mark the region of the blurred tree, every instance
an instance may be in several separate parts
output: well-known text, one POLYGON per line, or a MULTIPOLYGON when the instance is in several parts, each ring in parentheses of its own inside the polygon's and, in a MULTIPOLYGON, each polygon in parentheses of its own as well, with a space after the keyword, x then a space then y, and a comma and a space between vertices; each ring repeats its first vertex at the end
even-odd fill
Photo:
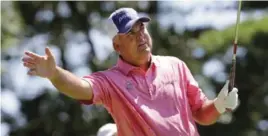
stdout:
MULTIPOLYGON (((203 128, 202 134, 216 135, 220 135, 218 132, 222 133, 221 135, 230 135, 245 136, 249 136, 252 131, 257 135, 264 136, 268 134, 268 130, 261 130, 265 124, 261 126, 260 122, 268 119, 268 106, 266 100, 268 96, 268 88, 267 84, 268 74, 268 53, 267 55, 268 47, 265 45, 268 41, 268 27, 267 23, 268 21, 268 17, 263 19, 257 22, 251 21, 244 22, 240 24, 239 29, 238 47, 236 78, 236 84, 235 86, 239 88, 239 92, 241 103, 238 109, 234 114, 234 120, 231 124, 225 125, 221 125, 219 124, 212 127, 203 128), (242 55, 244 51, 245 55, 242 55), (229 131, 223 131, 227 129, 229 131)), ((200 44, 208 53, 209 58, 213 56, 220 56, 221 59, 226 62, 226 73, 230 72, 231 62, 231 55, 232 43, 234 36, 234 27, 230 27, 221 32, 213 30, 209 31, 203 33, 198 40, 200 44), (227 53, 230 57, 225 57, 227 53)), ((214 80, 212 81, 217 88, 220 89, 222 85, 218 83, 214 80)))
MULTIPOLYGON (((94 71, 102 70, 111 66, 109 65, 101 64, 97 61, 93 61, 96 59, 95 48, 89 35, 89 31, 94 27, 91 23, 94 18, 89 18, 90 15, 98 13, 101 18, 107 19, 107 16, 116 8, 123 6, 130 6, 135 7, 139 10, 152 14, 156 14, 157 6, 156 2, 153 1, 148 3, 148 8, 144 9, 139 9, 139 2, 119 2, 103 1, 93 2, 76 1, 78 2, 70 1, 65 2, 63 1, 35 1, 31 2, 21 1, 16 2, 6 2, 2 5, 11 4, 7 7, 1 9, 12 10, 13 16, 9 16, 9 12, 4 12, 2 18, 8 18, 2 23, 5 28, 2 32, 2 46, 17 45, 26 38, 29 38, 39 34, 49 34, 49 40, 48 44, 55 45, 59 47, 61 54, 60 58, 63 68, 72 71, 72 69, 66 60, 66 46, 68 39, 65 35, 67 31, 72 31, 74 33, 81 33, 86 36, 88 42, 91 50, 88 55, 88 64, 91 70, 94 71), (7 42, 9 37, 15 38, 19 42, 13 43, 7 42), (108 8, 110 4, 112 7, 108 8), (14 21, 15 18, 19 19, 14 21), (9 22, 15 22, 12 24, 9 22), (19 37, 16 35, 22 35, 19 37)), ((99 127, 107 121, 113 121, 106 111, 98 106, 89 106, 81 105, 75 100, 73 100, 61 94, 55 96, 46 91, 47 92, 32 100, 21 100, 22 113, 25 115, 27 124, 21 127, 16 126, 15 120, 3 113, 3 119, 2 121, 10 123, 12 129, 10 135, 26 136, 35 135, 47 136, 70 135, 83 136, 94 135, 99 127)), ((5 54, 1 54, 5 57, 5 54)))
POLYGON ((1 26, 1 37, 2 35, 1 42, 1 48, 4 49, 11 46, 11 45, 15 45, 18 44, 19 39, 22 38, 23 38, 24 35, 20 34, 23 32, 24 22, 23 24, 22 19, 18 11, 19 10, 15 8, 13 3, 11 2, 3 2, 1 5, 1 26))
MULTIPOLYGON (((70 32, 82 34, 86 37, 86 41, 91 49, 87 57, 87 64, 93 72, 105 69, 111 66, 115 57, 114 53, 109 56, 107 60, 101 63, 96 59, 96 52, 89 31, 95 28, 103 27, 100 20, 107 18, 114 9, 124 6, 128 6, 147 13, 152 17, 152 21, 149 26, 149 30, 154 40, 153 54, 170 55, 178 57, 186 62, 194 74, 200 74, 203 66, 202 64, 215 57, 220 58, 225 64, 227 75, 230 67, 229 61, 225 59, 226 51, 230 47, 233 40, 234 26, 221 31, 216 31, 211 28, 198 28, 195 30, 187 30, 182 34, 176 33, 174 25, 164 31, 156 20, 159 13, 158 1, 139 2, 135 1, 99 1, 95 2, 75 1, 37 1, 31 2, 27 1, 5 2, 1 4, 2 23, 2 37, 1 41, 2 47, 10 47, 10 45, 20 45, 24 39, 30 38, 39 34, 49 34, 49 44, 58 46, 61 52, 60 58, 63 68, 72 71, 72 68, 66 59, 66 45, 69 39, 66 37, 66 33, 70 32), (206 52, 205 56, 198 58, 192 57, 193 51, 198 48, 202 48, 206 52), (101 19, 93 23, 98 16, 101 19)), ((268 118, 267 103, 267 93, 268 65, 267 46, 266 46, 268 34, 267 25, 268 20, 265 18, 259 21, 249 21, 241 24, 239 31, 239 46, 246 48, 246 56, 238 56, 236 86, 240 89, 241 105, 234 114, 234 121, 227 125, 218 123, 212 126, 207 127, 199 126, 201 136, 212 135, 223 136, 227 135, 232 136, 250 136, 254 134, 262 136, 267 135, 267 131, 260 127, 260 122, 268 118)), ((113 121, 105 109, 95 106, 89 106, 81 105, 75 100, 70 99, 63 95, 54 95, 45 90, 45 93, 32 100, 21 100, 21 110, 27 120, 26 126, 17 126, 15 120, 6 114, 2 114, 2 122, 8 122, 12 127, 10 136, 33 136, 37 135, 44 136, 70 136, 68 135, 83 136, 94 135, 99 127, 104 123, 113 121)), ((249 2, 243 2, 243 8, 253 10, 260 9, 267 7, 267 3, 251 1, 249 2)), ((213 85, 218 92, 223 84, 209 77, 203 78, 213 85)), ((6 60, 10 59, 3 50, 0 56, 6 60)), ((1 88, 6 87, 4 82, 9 80, 1 81, 1 88)))

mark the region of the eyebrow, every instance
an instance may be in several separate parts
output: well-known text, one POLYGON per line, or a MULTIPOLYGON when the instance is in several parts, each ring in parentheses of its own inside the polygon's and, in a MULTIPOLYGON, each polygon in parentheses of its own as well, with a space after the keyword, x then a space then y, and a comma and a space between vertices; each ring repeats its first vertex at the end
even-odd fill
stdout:
POLYGON ((129 32, 133 31, 134 28, 137 27, 142 24, 144 25, 144 23, 140 21, 137 21, 133 26, 128 33, 131 33, 129 32))
POLYGON ((140 20, 136 22, 133 26, 134 27, 138 25, 139 24, 143 24, 143 22, 141 22, 140 20))

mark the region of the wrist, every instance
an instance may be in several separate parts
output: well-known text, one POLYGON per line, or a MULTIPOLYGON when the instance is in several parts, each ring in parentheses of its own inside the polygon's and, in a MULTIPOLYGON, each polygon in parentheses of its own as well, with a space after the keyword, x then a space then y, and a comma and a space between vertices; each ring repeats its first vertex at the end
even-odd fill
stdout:
POLYGON ((226 110, 224 106, 223 101, 219 100, 221 99, 216 98, 214 101, 214 105, 217 111, 221 114, 225 112, 226 110))
POLYGON ((51 75, 52 76, 46 77, 51 81, 55 81, 59 75, 60 67, 56 66, 56 68, 52 70, 51 75))

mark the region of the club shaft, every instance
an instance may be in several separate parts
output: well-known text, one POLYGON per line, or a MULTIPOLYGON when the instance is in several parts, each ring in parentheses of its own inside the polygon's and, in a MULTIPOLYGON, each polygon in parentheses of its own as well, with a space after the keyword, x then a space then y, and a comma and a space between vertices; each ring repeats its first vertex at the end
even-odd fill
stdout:
POLYGON ((239 28, 237 27, 239 27, 240 17, 241 8, 242 0, 239 0, 239 3, 237 13, 237 17, 235 29, 235 37, 233 45, 233 51, 232 62, 232 66, 230 74, 230 78, 229 91, 231 91, 233 89, 235 81, 236 67, 236 54, 237 48, 238 36, 238 32, 239 28))
POLYGON ((237 12, 237 16, 235 30, 235 34, 234 45, 237 45, 238 39, 238 33, 240 18, 240 14, 241 10, 242 0, 239 0, 239 3, 237 12))

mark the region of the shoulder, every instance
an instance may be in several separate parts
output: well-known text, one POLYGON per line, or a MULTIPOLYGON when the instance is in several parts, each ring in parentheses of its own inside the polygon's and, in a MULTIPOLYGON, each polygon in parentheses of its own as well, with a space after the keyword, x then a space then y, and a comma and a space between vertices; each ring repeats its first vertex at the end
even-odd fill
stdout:
POLYGON ((155 55, 153 56, 155 61, 158 63, 160 63, 160 65, 164 63, 165 65, 166 63, 173 64, 184 64, 185 62, 179 58, 174 56, 165 56, 159 55, 155 55))
POLYGON ((110 76, 121 74, 120 69, 119 71, 118 67, 114 66, 110 68, 102 71, 97 71, 92 73, 91 75, 99 76, 103 78, 112 77, 110 76))

